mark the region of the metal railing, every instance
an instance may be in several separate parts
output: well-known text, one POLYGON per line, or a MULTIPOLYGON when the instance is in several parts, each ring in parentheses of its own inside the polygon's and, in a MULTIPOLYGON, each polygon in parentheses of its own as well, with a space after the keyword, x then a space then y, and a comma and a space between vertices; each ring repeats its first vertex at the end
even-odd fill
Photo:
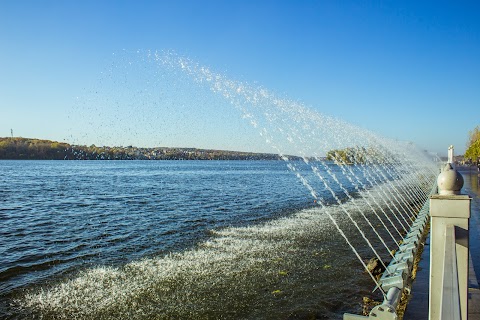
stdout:
MULTIPOLYGON (((397 312, 397 308, 400 303, 403 291, 409 292, 411 284, 411 275, 414 259, 421 243, 424 231, 428 223, 429 217, 429 202, 427 201, 423 206, 395 254, 393 258, 380 279, 379 283, 385 295, 382 304, 375 306, 370 312, 368 316, 365 316, 345 313, 343 319, 346 320, 365 319, 388 320, 393 320, 398 318, 397 312)), ((436 186, 432 189, 431 194, 436 193, 436 186)))

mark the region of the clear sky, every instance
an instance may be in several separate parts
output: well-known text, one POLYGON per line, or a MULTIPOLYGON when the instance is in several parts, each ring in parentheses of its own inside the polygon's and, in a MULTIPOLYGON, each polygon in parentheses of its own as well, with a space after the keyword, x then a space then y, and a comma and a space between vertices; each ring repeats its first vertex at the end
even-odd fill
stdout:
POLYGON ((15 136, 42 138, 61 141, 103 144, 142 143, 137 140, 114 140, 125 132, 144 140, 146 135, 152 138, 147 144, 260 151, 258 135, 248 124, 234 120, 241 117, 224 108, 225 101, 209 97, 191 84, 181 83, 181 77, 170 71, 168 84, 157 83, 158 74, 143 74, 142 83, 147 83, 141 97, 128 98, 128 90, 138 90, 138 69, 149 68, 136 52, 171 50, 232 79, 256 84, 302 104, 320 113, 336 117, 389 138, 413 142, 422 148, 445 154, 449 145, 454 143, 457 155, 464 152, 469 130, 480 124, 480 1, 474 1, 239 1, 235 0, 171 1, 41 1, 1 0, 0 5, 0 136, 9 136, 12 128, 15 136), (116 110, 104 101, 122 103, 124 98, 144 107, 135 111, 116 110), (128 81, 126 86, 114 87, 110 84, 128 81), (157 84, 163 87, 163 95, 155 92, 157 84), (107 130, 96 130, 94 126, 105 126, 107 130), (132 60, 136 70, 127 69, 132 60))

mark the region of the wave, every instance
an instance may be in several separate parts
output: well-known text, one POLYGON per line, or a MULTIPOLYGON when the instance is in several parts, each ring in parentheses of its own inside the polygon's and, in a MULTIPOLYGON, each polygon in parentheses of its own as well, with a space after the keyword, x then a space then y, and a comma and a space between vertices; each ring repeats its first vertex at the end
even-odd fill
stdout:
MULTIPOLYGON (((141 319, 204 318, 283 318, 294 312, 312 312, 316 315, 338 316, 340 311, 357 306, 351 302, 345 303, 347 297, 356 294, 362 294, 363 288, 368 287, 368 278, 325 213, 329 211, 348 235, 358 243, 362 241, 356 234, 344 213, 346 209, 353 213, 356 219, 361 219, 356 213, 358 209, 368 212, 371 204, 367 199, 380 199, 384 196, 378 187, 367 191, 362 191, 361 196, 341 204, 302 210, 289 216, 252 226, 227 228, 211 231, 211 238, 186 251, 132 262, 120 267, 100 266, 80 272, 77 276, 45 288, 31 290, 14 301, 18 314, 57 318, 98 319, 129 318, 141 319)), ((371 254, 363 247, 364 258, 370 258, 371 254)))

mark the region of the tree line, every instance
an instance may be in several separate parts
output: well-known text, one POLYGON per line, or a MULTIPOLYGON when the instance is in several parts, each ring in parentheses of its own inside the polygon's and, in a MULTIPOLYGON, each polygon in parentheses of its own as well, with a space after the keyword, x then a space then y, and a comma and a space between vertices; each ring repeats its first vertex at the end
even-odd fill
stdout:
POLYGON ((339 164, 346 164, 350 165, 355 164, 376 163, 380 163, 385 161, 385 156, 377 149, 371 147, 367 148, 363 147, 351 147, 347 148, 341 149, 336 149, 328 151, 325 158, 339 164))
POLYGON ((242 152, 189 148, 169 148, 165 147, 149 148, 140 148, 132 146, 124 147, 98 147, 94 145, 89 146, 79 145, 73 145, 61 142, 47 140, 24 138, 18 137, 12 138, 8 137, 6 138, 0 138, 0 159, 23 160, 280 160, 279 156, 275 154, 242 152))
POLYGON ((469 139, 467 143, 467 149, 464 155, 464 158, 470 160, 470 162, 474 162, 478 163, 479 162, 480 154, 480 126, 476 126, 473 130, 469 132, 469 139))

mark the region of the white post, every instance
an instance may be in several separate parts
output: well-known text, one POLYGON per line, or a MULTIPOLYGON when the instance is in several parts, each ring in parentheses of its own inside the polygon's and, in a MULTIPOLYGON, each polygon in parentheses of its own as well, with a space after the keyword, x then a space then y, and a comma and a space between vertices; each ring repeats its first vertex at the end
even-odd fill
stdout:
POLYGON ((448 163, 449 163, 453 164, 454 160, 453 158, 454 156, 454 147, 455 146, 451 145, 450 146, 448 149, 448 163))

